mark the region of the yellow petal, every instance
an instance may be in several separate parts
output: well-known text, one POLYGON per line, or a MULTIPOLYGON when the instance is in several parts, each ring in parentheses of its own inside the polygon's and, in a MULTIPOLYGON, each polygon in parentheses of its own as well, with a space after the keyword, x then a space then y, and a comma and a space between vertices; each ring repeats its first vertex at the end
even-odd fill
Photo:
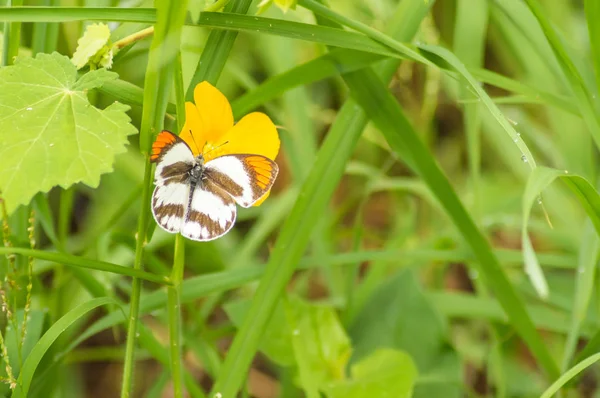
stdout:
POLYGON ((269 190, 259 200, 252 205, 254 207, 256 207, 260 205, 269 197, 271 190, 269 190))
POLYGON ((194 104, 190 102, 185 102, 185 108, 186 120, 183 128, 179 136, 186 142, 194 154, 194 156, 198 156, 201 152, 201 150, 207 140, 204 131, 198 110, 194 104))
MULTIPOLYGON (((201 143, 201 140, 195 139, 198 144, 204 145, 204 142, 218 142, 222 136, 233 127, 234 122, 231 107, 226 97, 217 89, 208 82, 204 81, 196 86, 194 90, 194 99, 197 110, 201 120, 201 127, 202 131, 197 132, 193 130, 193 134, 197 134, 205 141, 201 143)), ((186 109, 186 118, 187 116, 187 107, 186 109)))
POLYGON ((277 130, 275 126, 269 117, 263 113, 257 112, 249 114, 242 118, 239 122, 214 144, 215 147, 222 146, 208 155, 209 158, 230 154, 255 154, 262 155, 274 161, 280 148, 280 142, 277 130))

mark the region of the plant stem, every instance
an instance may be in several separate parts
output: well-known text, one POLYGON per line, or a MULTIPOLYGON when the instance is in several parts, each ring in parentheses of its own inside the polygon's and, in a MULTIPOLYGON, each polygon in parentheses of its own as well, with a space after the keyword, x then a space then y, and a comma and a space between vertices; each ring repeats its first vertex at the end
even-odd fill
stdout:
POLYGON ((154 33, 154 25, 147 28, 134 33, 119 40, 114 43, 113 46, 115 49, 119 50, 137 41, 141 40, 150 36, 154 33))
MULTIPOLYGON (((142 285, 142 279, 134 278, 132 284, 132 290, 128 323, 126 347, 121 395, 122 398, 126 398, 130 397, 132 389, 135 346, 137 337, 137 329, 139 317, 140 296, 142 285)), ((148 222, 148 212, 144 205, 150 202, 150 191, 152 180, 152 166, 147 158, 146 162, 142 195, 142 208, 138 224, 136 236, 136 249, 133 270, 142 270, 143 249, 145 245, 146 233, 148 222)))
MULTIPOLYGON (((173 286, 168 288, 168 307, 169 329, 170 363, 174 397, 177 398, 183 397, 183 393, 182 388, 183 384, 181 335, 182 337, 181 318, 181 287, 183 276, 185 257, 185 240, 182 235, 177 234, 175 240, 173 266, 171 274, 171 279, 173 282, 173 286)), ((174 89, 176 98, 177 112, 177 127, 180 132, 183 128, 185 120, 185 102, 183 82, 181 56, 181 52, 178 51, 174 60, 174 89)))
POLYGON ((182 353, 181 342, 181 318, 180 309, 181 283, 183 279, 183 275, 185 252, 185 241, 182 235, 178 234, 175 239, 175 250, 173 266, 171 277, 174 286, 168 288, 168 312, 169 324, 170 360, 174 398, 180 398, 184 396, 182 390, 183 382, 182 363, 181 359, 182 353))

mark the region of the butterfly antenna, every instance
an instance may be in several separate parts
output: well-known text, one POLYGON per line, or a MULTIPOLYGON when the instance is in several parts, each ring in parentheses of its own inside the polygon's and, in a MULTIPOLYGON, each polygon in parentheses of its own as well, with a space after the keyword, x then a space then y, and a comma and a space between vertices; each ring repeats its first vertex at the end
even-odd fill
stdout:
POLYGON ((190 134, 198 152, 199 153, 201 153, 201 148, 196 141, 196 139, 191 129, 189 129, 190 134))
POLYGON ((229 141, 227 141, 215 147, 203 154, 204 155, 209 153, 229 143, 229 141))

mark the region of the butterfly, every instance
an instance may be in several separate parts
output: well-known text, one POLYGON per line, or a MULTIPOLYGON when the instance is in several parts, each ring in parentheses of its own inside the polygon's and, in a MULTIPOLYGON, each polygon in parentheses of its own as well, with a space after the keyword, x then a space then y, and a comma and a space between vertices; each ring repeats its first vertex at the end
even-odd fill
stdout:
POLYGON ((154 218, 159 226, 170 233, 180 233, 187 238, 197 241, 210 241, 222 236, 230 230, 234 224, 237 212, 236 203, 245 208, 250 207, 265 195, 273 185, 278 173, 278 164, 266 157, 254 154, 232 154, 220 156, 205 162, 202 154, 195 157, 187 143, 178 136, 164 129, 153 143, 150 161, 156 163, 154 183, 155 187, 152 197, 152 211, 154 218))

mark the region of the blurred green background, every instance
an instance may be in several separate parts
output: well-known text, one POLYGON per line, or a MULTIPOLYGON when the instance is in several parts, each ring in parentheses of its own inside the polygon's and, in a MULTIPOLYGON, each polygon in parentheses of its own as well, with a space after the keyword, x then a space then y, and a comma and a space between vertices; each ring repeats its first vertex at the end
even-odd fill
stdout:
MULTIPOLYGON (((558 36, 551 42, 526 3, 518 0, 420 0, 429 10, 415 25, 414 46, 443 69, 404 59, 387 86, 421 140, 432 154, 481 233, 485 236, 538 331, 541 343, 570 383, 560 391, 561 397, 599 397, 599 368, 593 365, 577 376, 566 371, 599 348, 588 344, 600 327, 597 266, 599 238, 586 213, 597 206, 597 192, 580 191, 558 181, 549 186, 546 174, 532 174, 532 164, 567 171, 597 185, 598 157, 589 118, 599 118, 598 81, 599 54, 594 58, 591 47, 600 48, 600 35, 586 24, 600 21, 600 9, 594 1, 535 0, 558 36), (449 49, 479 82, 517 135, 499 122, 460 73, 448 72, 448 60, 427 50, 428 45, 449 49), (523 233, 528 234, 548 284, 548 296, 541 298, 524 269, 523 233), (577 72, 570 75, 555 54, 557 42, 577 72), (588 114, 581 110, 580 86, 589 92, 588 114)), ((538 397, 557 377, 545 372, 498 301, 496 281, 486 278, 458 223, 428 180, 412 168, 413 160, 396 150, 378 124, 367 123, 339 182, 323 181, 336 187, 325 209, 313 214, 310 241, 285 288, 264 331, 240 396, 255 397, 538 397)), ((255 31, 251 26, 238 34, 216 86, 231 100, 236 119, 253 110, 265 111, 279 127, 282 146, 277 162, 281 170, 270 199, 258 208, 238 209, 238 223, 228 235, 211 243, 186 242, 182 314, 183 363, 187 371, 186 388, 191 396, 206 396, 219 376, 232 341, 250 310, 258 281, 293 207, 301 200, 319 152, 346 99, 362 94, 349 86, 340 73, 381 66, 390 59, 349 56, 332 62, 337 72, 310 62, 331 51, 323 44, 255 31)), ((56 188, 47 195, 47 205, 67 253, 129 267, 134 261, 136 224, 140 213, 145 160, 138 148, 138 136, 131 136, 127 153, 118 156, 112 173, 104 175, 97 190, 78 184, 66 191, 56 188)), ((120 324, 84 334, 92 324, 120 311, 113 305, 83 316, 56 341, 37 369, 29 396, 52 397, 111 397, 120 395, 126 332, 120 324)), ((28 344, 33 345, 45 330, 76 306, 94 296, 94 286, 123 303, 128 303, 132 280, 117 274, 67 267, 54 261, 35 259, 28 344)), ((134 397, 172 397, 167 352, 169 326, 164 291, 157 284, 143 283, 140 345, 136 352, 134 397)), ((20 55, 54 50, 71 57, 89 21, 22 24, 20 55), (46 44, 35 44, 36 28, 48 31, 46 44)), ((410 0, 329 0, 328 7, 349 19, 383 31, 415 7, 410 0)), ((115 56, 113 69, 122 81, 143 88, 151 40, 144 39, 115 56)), ((184 89, 190 85, 211 30, 204 26, 183 26, 181 40, 181 64, 184 89)), ((168 277, 174 257, 173 236, 157 228, 146 246, 143 262, 146 271, 168 277)), ((132 124, 139 129, 142 117, 141 101, 129 100, 118 85, 88 92, 91 103, 102 109, 117 100, 131 105, 132 124)), ((100 7, 153 7, 153 2, 51 0, 24 5, 100 7)), ((259 16, 315 25, 315 14, 302 6, 284 12, 274 5, 259 16)), ((12 245, 27 247, 27 206, 22 206, 10 218, 12 245)), ((113 42, 149 26, 143 23, 109 23, 113 42)), ((42 218, 36 224, 37 248, 54 251, 42 218)), ((190 0, 188 18, 195 21, 210 2, 190 0)), ((21 270, 12 276, 17 285, 27 285, 26 258, 17 257, 21 270)), ((17 354, 5 321, 5 337, 12 362, 17 354)), ((172 105, 164 121, 168 129, 178 130, 172 105)), ((24 306, 23 289, 16 293, 15 310, 24 306)), ((387 109, 385 104, 372 103, 373 110, 387 109)), ((248 13, 256 14, 258 2, 253 2, 248 13)), ((1 392, 10 397, 8 385, 1 392)))

